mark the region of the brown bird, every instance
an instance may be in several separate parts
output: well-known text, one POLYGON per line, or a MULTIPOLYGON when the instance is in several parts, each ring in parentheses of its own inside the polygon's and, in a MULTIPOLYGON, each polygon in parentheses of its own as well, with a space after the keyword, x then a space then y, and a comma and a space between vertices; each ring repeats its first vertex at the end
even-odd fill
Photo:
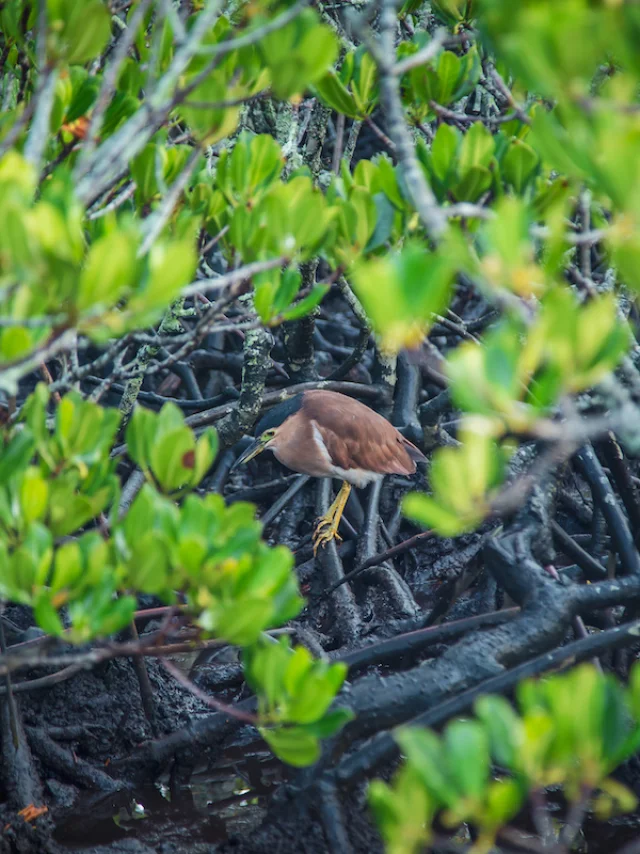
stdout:
POLYGON ((426 456, 383 417, 357 400, 336 392, 320 390, 302 392, 270 410, 255 427, 256 439, 236 461, 233 468, 249 461, 265 450, 271 450, 279 461, 294 471, 316 477, 334 477, 344 480, 341 489, 328 511, 319 521, 313 536, 314 550, 335 538, 339 539, 338 526, 352 486, 362 487, 388 474, 409 475, 416 472, 416 462, 426 462, 426 456))

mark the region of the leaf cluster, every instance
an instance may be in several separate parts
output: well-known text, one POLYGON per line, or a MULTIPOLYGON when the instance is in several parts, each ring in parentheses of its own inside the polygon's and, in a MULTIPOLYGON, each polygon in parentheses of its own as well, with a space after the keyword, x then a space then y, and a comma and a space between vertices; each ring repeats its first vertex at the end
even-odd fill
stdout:
POLYGON ((198 486, 216 456, 217 436, 210 430, 197 439, 174 404, 167 403, 159 413, 137 407, 126 430, 127 451, 148 479, 126 513, 119 513, 120 484, 112 454, 121 415, 70 392, 57 405, 53 419, 48 417, 49 390, 41 383, 24 407, 24 420, 5 436, 0 453, 0 598, 33 607, 37 624, 48 633, 75 644, 111 636, 127 626, 133 618, 137 594, 153 594, 168 603, 178 603, 204 634, 244 648, 248 681, 258 693, 260 708, 258 725, 270 745, 283 760, 299 766, 315 761, 319 750, 318 740, 338 730, 350 716, 326 712, 347 675, 345 667, 316 661, 302 648, 292 653, 287 644, 273 644, 265 640, 264 632, 280 626, 297 615, 302 607, 291 553, 286 547, 265 545, 253 505, 241 501, 227 507, 222 496, 187 494, 180 505, 175 501, 198 486))
POLYGON ((390 786, 378 779, 369 787, 369 799, 390 854, 409 854, 423 850, 432 838, 435 818, 452 830, 464 823, 471 823, 478 833, 472 851, 487 852, 493 847, 497 832, 515 817, 529 796, 550 786, 561 786, 570 805, 590 800, 600 818, 635 809, 636 795, 608 775, 640 745, 639 667, 634 667, 629 685, 626 689, 613 677, 600 672, 586 663, 565 674, 520 683, 517 690, 518 712, 502 697, 486 695, 475 702, 475 717, 451 721, 440 736, 428 729, 400 728, 395 735, 405 760, 390 786))

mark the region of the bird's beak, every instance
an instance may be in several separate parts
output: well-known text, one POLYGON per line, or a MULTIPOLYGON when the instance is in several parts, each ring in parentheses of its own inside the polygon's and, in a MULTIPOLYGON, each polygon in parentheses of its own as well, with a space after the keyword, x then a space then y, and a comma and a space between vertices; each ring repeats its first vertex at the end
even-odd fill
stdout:
POLYGON ((265 448, 265 443, 258 438, 248 446, 248 448, 240 455, 231 468, 231 472, 241 465, 246 463, 261 453, 265 448))

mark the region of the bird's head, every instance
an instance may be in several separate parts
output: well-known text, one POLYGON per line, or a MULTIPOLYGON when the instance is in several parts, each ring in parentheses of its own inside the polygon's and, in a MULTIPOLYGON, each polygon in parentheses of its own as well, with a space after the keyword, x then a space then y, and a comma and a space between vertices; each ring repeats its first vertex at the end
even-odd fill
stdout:
POLYGON ((271 428, 262 432, 248 447, 242 455, 237 459, 232 468, 234 469, 239 466, 248 462, 252 459, 271 446, 277 436, 278 428, 271 428))
POLYGON ((294 415, 300 410, 303 400, 303 394, 298 394, 272 408, 258 423, 255 429, 255 439, 234 463, 233 469, 249 461, 267 449, 276 450, 279 433, 285 421, 294 415))

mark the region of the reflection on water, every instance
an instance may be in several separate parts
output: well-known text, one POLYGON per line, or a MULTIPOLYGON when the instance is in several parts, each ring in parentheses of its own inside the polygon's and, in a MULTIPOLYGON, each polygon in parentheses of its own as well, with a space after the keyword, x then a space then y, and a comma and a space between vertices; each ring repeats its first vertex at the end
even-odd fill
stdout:
POLYGON ((270 794, 283 781, 283 766, 266 751, 262 742, 256 742, 254 748, 245 746, 228 749, 216 762, 192 774, 188 785, 177 786, 166 777, 133 792, 124 792, 83 798, 59 818, 55 834, 56 841, 69 849, 80 850, 98 845, 108 845, 125 839, 138 838, 150 846, 160 841, 179 845, 201 843, 220 843, 232 836, 241 836, 249 833, 262 821, 270 794))

